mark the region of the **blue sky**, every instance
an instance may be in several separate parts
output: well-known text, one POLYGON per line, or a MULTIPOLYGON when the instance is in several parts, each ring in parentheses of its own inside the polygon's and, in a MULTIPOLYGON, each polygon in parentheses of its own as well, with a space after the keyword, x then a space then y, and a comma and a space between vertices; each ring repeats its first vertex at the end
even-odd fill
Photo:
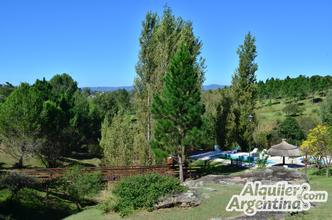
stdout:
POLYGON ((14 0, 0 0, 0 83, 8 81, 16 85, 21 82, 33 83, 35 79, 44 77, 48 80, 53 74, 66 72, 72 75, 80 86, 117 86, 132 85, 135 75, 135 66, 139 49, 138 42, 142 21, 149 10, 161 13, 165 4, 169 5, 175 14, 193 22, 195 34, 203 41, 203 47, 202 54, 206 59, 207 68, 205 84, 230 84, 231 77, 237 65, 238 60, 236 50, 243 40, 245 33, 249 31, 256 35, 258 54, 257 62, 259 66, 257 74, 257 79, 265 79, 269 77, 278 77, 320 74, 332 74, 332 1, 326 0, 272 0, 268 1, 258 0, 230 0, 226 1, 218 0, 136 0, 104 0, 87 1, 79 0, 39 0, 20 1, 14 0))

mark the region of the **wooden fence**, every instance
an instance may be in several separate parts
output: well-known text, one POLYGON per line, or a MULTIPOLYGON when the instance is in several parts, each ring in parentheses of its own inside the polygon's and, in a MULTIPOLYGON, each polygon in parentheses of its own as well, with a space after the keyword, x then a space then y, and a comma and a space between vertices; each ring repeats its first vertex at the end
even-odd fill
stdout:
MULTIPOLYGON (((122 177, 142 174, 149 173, 156 173, 164 175, 170 175, 175 176, 177 172, 173 169, 166 165, 159 166, 129 166, 107 167, 92 167, 82 168, 82 175, 87 172, 94 172, 99 171, 104 176, 105 180, 110 181, 116 181, 122 178, 122 177)), ((62 176, 66 172, 67 168, 30 168, 26 169, 22 169, 12 170, 23 174, 29 176, 36 178, 40 180, 47 180, 56 178, 62 176)))

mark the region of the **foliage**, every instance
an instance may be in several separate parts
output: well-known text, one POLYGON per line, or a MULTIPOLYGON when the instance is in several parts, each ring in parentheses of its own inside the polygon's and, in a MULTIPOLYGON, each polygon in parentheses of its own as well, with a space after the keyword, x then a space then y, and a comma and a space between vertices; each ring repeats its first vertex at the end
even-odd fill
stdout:
POLYGON ((61 156, 64 150, 62 145, 63 143, 62 139, 63 135, 63 127, 65 123, 64 118, 64 113, 61 108, 58 107, 55 102, 49 101, 45 101, 43 104, 43 109, 40 115, 42 122, 42 134, 45 139, 44 144, 40 148, 39 152, 39 156, 43 162, 47 167, 57 167, 57 161, 61 156))
POLYGON ((204 112, 204 107, 201 103, 201 84, 199 76, 195 70, 195 59, 190 55, 190 51, 188 45, 182 45, 179 50, 172 59, 169 71, 167 73, 164 80, 165 81, 162 94, 155 97, 152 107, 152 111, 155 121, 155 133, 152 147, 158 152, 173 153, 177 155, 178 157, 180 169, 180 179, 183 180, 182 166, 185 161, 186 147, 191 146, 196 144, 196 138, 199 133, 199 129, 202 124, 202 115, 204 112))
POLYGON ((113 189, 113 193, 116 197, 116 203, 113 208, 114 211, 119 212, 123 216, 130 214, 133 210, 137 209, 142 208, 152 209, 154 204, 156 203, 158 199, 169 194, 180 192, 184 191, 185 189, 176 178, 168 176, 164 176, 157 174, 148 174, 128 177, 120 181, 113 189))
POLYGON ((318 115, 310 115, 308 116, 302 116, 297 118, 297 120, 301 128, 305 133, 306 134, 312 129, 317 126, 320 122, 318 115))
POLYGON ((95 109, 101 121, 102 121, 107 117, 110 121, 118 112, 125 111, 131 111, 132 106, 131 105, 131 94, 127 91, 125 89, 121 89, 112 92, 100 93, 96 94, 96 96, 92 101, 93 106, 95 109))
POLYGON ((4 102, 5 100, 11 93, 15 88, 13 85, 8 82, 4 83, 6 84, 0 84, 0 103, 4 102))
POLYGON ((254 112, 257 95, 256 88, 256 73, 258 66, 255 60, 257 53, 255 43, 255 38, 249 32, 245 37, 244 42, 238 49, 237 53, 239 57, 239 64, 233 76, 232 83, 232 88, 234 103, 234 110, 235 118, 234 118, 236 126, 235 130, 236 138, 236 142, 241 146, 242 150, 248 150, 250 145, 251 147, 253 143, 252 131, 253 132, 255 125, 255 117, 254 112), (250 118, 248 117, 253 116, 250 118))
POLYGON ((305 135, 303 131, 299 125, 296 119, 291 117, 287 117, 279 126, 278 132, 280 138, 284 138, 287 139, 288 142, 292 144, 299 145, 301 142, 305 137, 305 135))
POLYGON ((259 154, 259 158, 258 156, 256 163, 258 168, 265 168, 268 162, 268 159, 269 155, 267 154, 267 150, 266 149, 262 150, 259 154))
POLYGON ((330 91, 327 96, 327 97, 321 106, 321 116, 322 122, 328 124, 330 126, 332 126, 332 91, 330 91))
POLYGON ((134 93, 137 124, 137 134, 135 137, 135 142, 140 144, 141 154, 146 153, 147 164, 155 163, 158 158, 154 158, 149 145, 155 132, 154 120, 151 112, 153 97, 160 94, 162 90, 164 82, 164 77, 170 66, 172 58, 182 44, 186 44, 190 49, 190 54, 194 60, 194 71, 198 74, 201 81, 203 81, 204 63, 203 59, 199 58, 202 45, 201 41, 194 35, 193 28, 191 22, 183 20, 181 17, 175 17, 169 7, 165 7, 161 18, 155 13, 148 12, 142 24, 142 29, 139 41, 140 47, 139 58, 136 67, 135 89, 134 93))
POLYGON ((82 168, 78 166, 75 166, 68 169, 65 174, 61 177, 60 182, 61 183, 60 188, 64 193, 68 195, 71 199, 76 204, 78 209, 80 209, 83 201, 89 196, 91 196, 97 193, 101 190, 102 186, 102 175, 98 172, 90 173, 86 172, 82 173, 82 168))
POLYGON ((332 76, 321 76, 315 75, 310 77, 306 77, 302 75, 295 78, 290 78, 289 76, 282 80, 273 78, 267 79, 265 82, 261 81, 257 83, 258 96, 262 99, 268 98, 267 99, 283 97, 284 98, 301 99, 306 96, 310 95, 314 95, 332 88, 332 76))
POLYGON ((42 142, 38 135, 41 127, 39 117, 42 107, 42 102, 40 96, 28 84, 22 83, 19 87, 12 92, 5 102, 1 104, 0 113, 0 139, 5 148, 6 153, 7 153, 13 157, 18 161, 17 166, 22 168, 24 158, 31 155, 36 152, 42 142))
POLYGON ((287 105, 283 108, 283 112, 287 115, 285 116, 293 116, 300 115, 303 111, 303 109, 296 103, 292 103, 287 105))
POLYGON ((132 165, 138 160, 136 152, 134 146, 135 126, 132 120, 132 116, 126 113, 119 113, 114 116, 111 123, 109 123, 109 119, 105 117, 102 127, 102 133, 100 143, 100 145, 103 150, 104 159, 107 164, 115 166, 132 165))
POLYGON ((317 165, 320 169, 321 166, 325 166, 328 168, 331 166, 332 162, 332 149, 331 128, 325 125, 317 125, 316 127, 311 130, 310 131, 305 141, 302 142, 301 148, 305 153, 310 155, 314 157, 317 165))
POLYGON ((16 199, 19 192, 21 190, 24 188, 29 188, 37 185, 36 181, 34 179, 19 173, 15 172, 10 172, 0 177, 0 187, 1 189, 4 187, 11 191, 11 200, 16 199))
POLYGON ((235 142, 234 137, 234 126, 235 128, 234 119, 234 115, 232 111, 233 100, 229 89, 222 89, 220 90, 210 91, 202 93, 202 100, 205 107, 205 111, 203 117, 203 124, 201 129, 202 135, 200 143, 201 146, 207 145, 211 147, 216 144, 220 146, 224 149, 229 149, 233 144, 235 142))

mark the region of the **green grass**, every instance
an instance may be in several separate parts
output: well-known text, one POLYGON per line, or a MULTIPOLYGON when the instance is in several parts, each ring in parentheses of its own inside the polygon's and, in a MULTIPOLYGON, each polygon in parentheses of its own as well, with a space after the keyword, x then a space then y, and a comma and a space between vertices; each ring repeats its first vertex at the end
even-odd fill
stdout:
MULTIPOLYGON (((286 116, 285 115, 283 111, 283 109, 287 104, 287 99, 279 99, 277 100, 271 100, 271 104, 269 106, 269 100, 260 101, 257 103, 257 107, 256 112, 257 118, 260 125, 271 124, 275 124, 276 122, 284 120, 286 116), (281 102, 277 104, 274 104, 278 102, 281 102)), ((303 103, 304 104, 300 107, 304 110, 301 116, 295 116, 298 117, 305 117, 309 116, 311 117, 318 118, 319 117, 319 113, 321 102, 319 103, 312 103, 312 98, 307 98, 307 99, 299 101, 303 103)), ((325 98, 323 97, 319 97, 323 99, 325 98)))
MULTIPOLYGON (((0 149, 0 168, 12 168, 17 162, 17 160, 4 152, 0 149)), ((31 157, 24 160, 24 166, 32 168, 33 167, 45 167, 41 161, 37 158, 31 158, 31 157)))
MULTIPOLYGON (((240 193, 242 186, 236 185, 222 185, 212 184, 207 186, 214 189, 217 191, 209 191, 202 189, 200 191, 202 202, 200 206, 192 208, 177 208, 163 209, 150 212, 142 210, 134 212, 135 213, 125 218, 121 218, 117 213, 104 214, 101 210, 96 207, 89 208, 81 212, 68 217, 66 220, 73 220, 90 219, 103 220, 110 219, 118 220, 122 219, 155 220, 167 220, 176 219, 187 220, 185 219, 195 220, 215 218, 222 218, 240 215, 243 213, 237 212, 226 212, 225 208, 232 195, 240 193)), ((327 203, 322 203, 306 212, 297 214, 292 216, 290 214, 286 216, 286 219, 291 220, 317 220, 315 219, 324 220, 328 220, 332 219, 332 204, 329 199, 327 203)), ((332 196, 332 177, 319 176, 313 175, 314 170, 309 170, 308 175, 312 189, 315 190, 325 190, 332 196)))
POLYGON ((320 176, 312 175, 312 174, 314 170, 310 170, 308 171, 310 184, 312 190, 327 191, 329 195, 328 201, 325 203, 321 203, 317 206, 313 208, 312 208, 307 212, 302 213, 292 216, 287 217, 286 219, 291 220, 328 220, 332 219, 332 205, 331 201, 332 191, 332 177, 320 176))
POLYGON ((216 190, 212 192, 202 189, 200 191, 202 202, 200 206, 192 208, 179 208, 163 209, 150 212, 146 211, 137 211, 133 214, 127 217, 121 218, 117 213, 104 214, 97 208, 91 208, 79 213, 66 218, 66 220, 72 220, 89 219, 92 215, 96 219, 115 219, 113 220, 122 219, 152 220, 159 219, 164 220, 181 219, 185 220, 186 219, 206 219, 214 217, 217 218, 234 216, 241 214, 237 212, 226 212, 225 208, 228 202, 232 195, 240 193, 242 187, 238 185, 222 185, 212 184, 207 186, 216 190))
MULTIPOLYGON (((60 162, 65 166, 73 165, 77 164, 78 165, 99 167, 101 163, 101 161, 99 158, 83 159, 67 158, 63 158, 63 161, 60 162)), ((0 169, 3 168, 13 168, 13 167, 17 161, 17 160, 4 152, 0 149, 0 169)), ((45 166, 41 161, 41 160, 35 157, 31 157, 24 159, 24 166, 28 168, 36 168, 45 167, 45 166)))

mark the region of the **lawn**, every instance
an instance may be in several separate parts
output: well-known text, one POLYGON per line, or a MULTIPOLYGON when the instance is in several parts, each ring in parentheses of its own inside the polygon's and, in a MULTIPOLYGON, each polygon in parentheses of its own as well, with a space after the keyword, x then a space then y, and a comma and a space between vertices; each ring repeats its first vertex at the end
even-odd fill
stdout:
POLYGON ((292 216, 290 216, 285 219, 294 220, 317 220, 328 220, 332 219, 332 204, 330 196, 332 196, 332 177, 329 177, 312 175, 313 170, 309 170, 309 179, 312 191, 313 190, 322 190, 327 191, 329 195, 328 202, 324 203, 322 203, 306 212, 292 216))
POLYGON ((238 185, 222 185, 210 184, 207 189, 202 189, 199 193, 201 194, 202 202, 200 206, 193 208, 181 208, 163 209, 151 212, 145 211, 138 211, 126 218, 121 218, 117 213, 112 213, 105 215, 97 208, 90 208, 80 213, 71 216, 65 219, 67 220, 94 219, 98 220, 107 219, 128 219, 149 220, 162 219, 160 220, 185 219, 202 219, 224 217, 234 216, 240 214, 235 212, 231 213, 230 212, 226 212, 225 208, 228 202, 232 195, 240 192, 242 187, 238 185), (216 191, 209 191, 213 189, 216 191))
MULTIPOLYGON (((179 219, 184 220, 188 219, 195 220, 215 218, 221 218, 243 214, 239 212, 226 212, 225 208, 232 195, 237 194, 241 191, 242 187, 238 185, 222 185, 212 184, 207 187, 210 188, 215 189, 215 191, 211 191, 207 189, 200 190, 202 201, 200 206, 193 208, 178 208, 164 209, 150 212, 141 210, 142 211, 137 211, 133 214, 125 218, 121 218, 117 213, 104 214, 101 210, 96 207, 91 207, 81 212, 68 217, 66 220, 74 220, 89 219, 93 220, 120 219, 125 219, 152 220, 159 219, 164 220, 179 219)), ((332 219, 332 203, 330 202, 320 204, 316 207, 311 209, 307 212, 294 215, 287 215, 285 219, 296 220, 304 219, 313 220, 317 219, 322 220, 327 220, 332 219)), ((308 174, 311 186, 313 190, 325 190, 332 196, 332 177, 319 176, 313 175, 313 170, 309 170, 308 174)))
MULTIPOLYGON (((4 152, 0 149, 0 169, 3 168, 11 168, 18 162, 14 158, 4 152)), ((37 167, 45 167, 42 163, 38 158, 32 158, 30 157, 24 160, 24 164, 25 166, 30 168, 37 167)))
MULTIPOLYGON (((62 158, 61 162, 63 166, 65 166, 77 164, 84 166, 92 166, 99 167, 102 161, 98 158, 82 158, 78 159, 66 157, 67 158, 62 158)), ((2 168, 9 169, 7 168, 11 168, 18 162, 14 158, 2 151, 0 147, 0 169, 2 168)), ((24 166, 28 168, 36 168, 45 167, 45 166, 38 157, 29 157, 24 160, 24 166)))

